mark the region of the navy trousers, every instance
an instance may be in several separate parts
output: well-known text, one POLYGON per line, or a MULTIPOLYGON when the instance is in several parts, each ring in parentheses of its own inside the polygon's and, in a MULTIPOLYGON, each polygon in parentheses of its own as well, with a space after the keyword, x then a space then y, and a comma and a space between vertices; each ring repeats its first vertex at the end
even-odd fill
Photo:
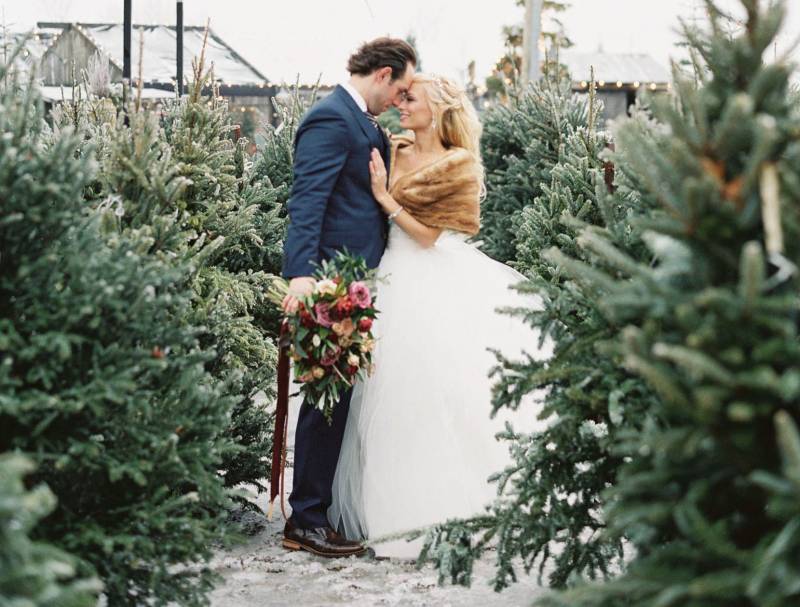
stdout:
POLYGON ((310 529, 330 526, 327 516, 327 510, 332 501, 332 485, 346 424, 353 389, 346 392, 333 411, 331 425, 327 422, 320 411, 307 403, 302 404, 299 414, 295 438, 294 452, 293 485, 289 500, 292 509, 291 522, 295 527, 310 529))

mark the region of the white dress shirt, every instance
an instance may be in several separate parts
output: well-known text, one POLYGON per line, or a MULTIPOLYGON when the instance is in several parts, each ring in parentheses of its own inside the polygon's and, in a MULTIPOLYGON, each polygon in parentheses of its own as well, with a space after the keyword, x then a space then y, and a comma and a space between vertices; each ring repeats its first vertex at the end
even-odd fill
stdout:
POLYGON ((361 94, 348 82, 344 82, 340 84, 351 96, 355 101, 360 109, 364 112, 368 112, 367 104, 365 100, 361 94))

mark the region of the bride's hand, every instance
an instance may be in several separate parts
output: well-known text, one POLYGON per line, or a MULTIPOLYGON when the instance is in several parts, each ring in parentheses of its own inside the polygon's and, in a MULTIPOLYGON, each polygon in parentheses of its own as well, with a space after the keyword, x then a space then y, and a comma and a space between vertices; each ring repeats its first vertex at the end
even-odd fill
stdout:
POLYGON ((387 171, 383 159, 377 149, 373 148, 371 154, 371 159, 369 164, 371 181, 371 186, 374 197, 385 210, 390 206, 391 201, 387 189, 387 171))

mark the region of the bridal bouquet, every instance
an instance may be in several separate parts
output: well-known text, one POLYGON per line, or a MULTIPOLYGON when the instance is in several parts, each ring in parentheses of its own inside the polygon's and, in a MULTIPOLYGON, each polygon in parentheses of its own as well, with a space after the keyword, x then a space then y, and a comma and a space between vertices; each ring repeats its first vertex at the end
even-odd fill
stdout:
MULTIPOLYGON (((369 271, 363 258, 352 256, 345 251, 336 255, 332 260, 323 262, 315 274, 315 288, 309 296, 301 297, 298 312, 285 318, 280 347, 287 347, 294 364, 294 376, 306 401, 320 410, 330 424, 333 408, 342 394, 359 380, 372 372, 372 352, 376 343, 371 330, 377 311, 374 305, 374 271, 369 271)), ((273 284, 268 294, 270 301, 280 306, 288 291, 288 282, 279 278, 273 284)))

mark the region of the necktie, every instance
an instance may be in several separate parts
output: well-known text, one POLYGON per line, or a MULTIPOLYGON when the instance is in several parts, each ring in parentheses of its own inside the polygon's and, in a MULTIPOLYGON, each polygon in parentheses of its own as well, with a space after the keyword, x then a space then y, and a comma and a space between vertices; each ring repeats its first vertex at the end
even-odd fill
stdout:
POLYGON ((365 112, 365 114, 368 119, 372 124, 375 128, 376 130, 380 131, 381 127, 377 120, 376 116, 375 116, 368 111, 365 112))

